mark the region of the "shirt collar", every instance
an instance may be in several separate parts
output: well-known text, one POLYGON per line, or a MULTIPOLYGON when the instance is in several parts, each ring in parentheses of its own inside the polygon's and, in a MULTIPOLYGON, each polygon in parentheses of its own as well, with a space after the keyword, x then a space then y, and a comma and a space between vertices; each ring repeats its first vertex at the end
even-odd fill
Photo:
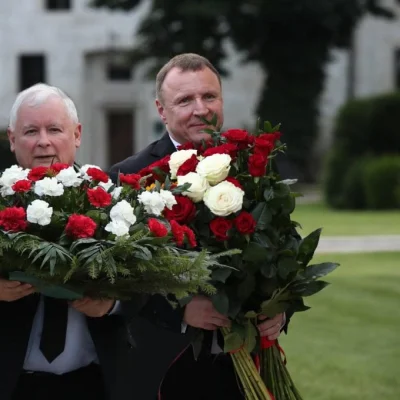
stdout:
POLYGON ((174 139, 171 135, 172 134, 168 133, 169 135, 169 137, 176 149, 178 148, 178 146, 182 145, 174 139))

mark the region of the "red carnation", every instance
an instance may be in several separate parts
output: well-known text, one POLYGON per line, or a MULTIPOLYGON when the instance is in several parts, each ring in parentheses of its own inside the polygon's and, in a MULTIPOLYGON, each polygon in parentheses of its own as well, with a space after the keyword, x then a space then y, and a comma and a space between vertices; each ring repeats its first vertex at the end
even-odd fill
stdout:
POLYGON ((192 221, 196 213, 196 206, 188 197, 184 196, 177 195, 175 198, 178 204, 173 205, 171 211, 167 208, 164 209, 164 215, 166 219, 170 220, 174 220, 180 223, 188 223, 192 221))
POLYGON ((109 176, 103 171, 99 169, 94 167, 91 167, 87 169, 86 174, 92 178, 92 180, 99 182, 107 183, 109 179, 109 176))
POLYGON ((196 238, 194 233, 190 228, 186 226, 182 226, 183 231, 187 238, 190 246, 194 248, 197 246, 196 238))
POLYGON ((178 246, 182 246, 183 245, 184 237, 184 231, 181 225, 175 221, 171 219, 170 223, 171 227, 171 231, 178 246))
POLYGON ((89 189, 87 190, 87 194, 90 204, 94 206, 95 207, 106 207, 110 205, 111 204, 112 196, 111 194, 106 192, 102 187, 98 187, 94 189, 89 189))
POLYGON ((254 232, 256 227, 257 222, 256 221, 251 214, 245 211, 242 211, 234 220, 234 222, 235 226, 239 233, 244 234, 250 234, 254 232))
POLYGON ((140 185, 139 180, 140 182, 141 176, 138 174, 122 174, 122 172, 119 176, 120 182, 123 184, 129 185, 132 189, 138 190, 140 189, 140 185))
POLYGON ((30 170, 27 177, 28 177, 29 180, 34 181, 38 181, 42 179, 47 175, 49 171, 48 167, 43 166, 39 166, 30 170))
POLYGON ((70 167, 70 165, 63 163, 54 163, 56 164, 52 164, 49 168, 51 170, 56 174, 57 174, 62 170, 66 169, 70 167))
POLYGON ((266 171, 267 159, 264 155, 260 154, 253 154, 253 155, 249 157, 248 166, 249 173, 254 177, 257 177, 264 176, 266 171))
POLYGON ((226 154, 230 155, 232 159, 236 158, 238 149, 237 145, 232 143, 226 143, 216 147, 212 147, 206 150, 203 154, 205 157, 216 154, 226 154))
POLYGON ((227 177, 225 180, 231 183, 237 187, 243 190, 243 188, 241 184, 236 178, 232 177, 227 177))
POLYGON ((210 228, 217 240, 223 241, 228 239, 228 235, 227 234, 228 230, 232 228, 233 224, 231 220, 226 219, 222 217, 218 217, 216 218, 210 222, 210 228))
POLYGON ((21 193, 22 192, 28 192, 31 188, 32 184, 31 181, 24 179, 25 180, 21 180, 17 181, 13 186, 12 184, 12 189, 15 192, 21 193))
POLYGON ((161 223, 161 222, 154 218, 150 218, 148 222, 148 226, 152 234, 157 237, 163 237, 167 235, 168 234, 168 230, 165 226, 165 225, 161 223))
POLYGON ((168 174, 170 170, 169 163, 170 155, 168 155, 162 159, 155 162, 139 171, 138 174, 142 177, 149 175, 152 175, 152 178, 148 179, 147 182, 148 185, 154 182, 154 180, 163 181, 163 177, 157 174, 157 173, 154 168, 159 168, 159 169, 167 174, 168 174))
POLYGON ((196 171, 196 167, 199 162, 195 154, 194 154, 188 159, 178 168, 176 176, 183 176, 191 172, 195 172, 196 171))
POLYGON ((10 207, 0 211, 0 225, 6 231, 16 232, 25 230, 27 226, 26 215, 25 209, 21 207, 10 207))
POLYGON ((195 149, 195 147, 193 143, 191 142, 187 142, 184 144, 182 144, 177 147, 177 150, 188 150, 195 149))
POLYGON ((85 238, 93 237, 97 226, 95 222, 89 217, 82 215, 74 214, 69 217, 65 230, 67 235, 73 237, 74 239, 85 238))

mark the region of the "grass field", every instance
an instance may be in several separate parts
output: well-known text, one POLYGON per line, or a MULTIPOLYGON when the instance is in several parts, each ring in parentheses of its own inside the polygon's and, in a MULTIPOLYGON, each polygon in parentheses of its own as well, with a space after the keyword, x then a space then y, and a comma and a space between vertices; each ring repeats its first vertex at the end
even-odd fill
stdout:
POLYGON ((307 304, 313 308, 302 314, 295 315, 289 326, 289 336, 281 338, 281 343, 286 351, 289 369, 305 400, 399 400, 400 393, 400 252, 386 253, 354 254, 348 255, 340 254, 322 255, 315 257, 315 261, 337 261, 342 265, 326 279, 333 284, 320 293, 308 299, 307 304))
POLYGON ((298 204, 291 218, 299 222, 303 228, 300 232, 303 236, 314 230, 321 227, 323 228, 322 236, 355 235, 391 235, 400 234, 400 211, 353 211, 333 210, 320 203, 313 204, 298 204))

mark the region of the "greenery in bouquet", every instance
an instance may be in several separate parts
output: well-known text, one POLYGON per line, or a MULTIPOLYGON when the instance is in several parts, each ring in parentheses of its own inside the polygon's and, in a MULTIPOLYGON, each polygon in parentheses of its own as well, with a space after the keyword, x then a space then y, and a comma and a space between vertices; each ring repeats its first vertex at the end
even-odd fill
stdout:
POLYGON ((204 123, 215 128, 204 130, 210 134, 210 139, 198 145, 188 143, 180 147, 178 151, 139 172, 144 176, 152 174, 148 182, 157 181, 168 187, 175 182, 185 190, 176 197, 177 204, 164 212, 165 217, 189 225, 195 233, 200 247, 212 253, 219 253, 224 250, 240 249, 241 253, 225 261, 232 269, 214 268, 211 275, 212 281, 217 291, 212 297, 214 305, 218 311, 230 317, 232 321, 231 329, 224 329, 224 350, 230 353, 248 399, 269 399, 284 400, 301 398, 291 379, 282 356, 282 351, 277 341, 271 342, 260 336, 256 327, 261 318, 272 317, 284 312, 289 316, 293 313, 309 309, 304 303, 304 297, 313 295, 323 289, 328 283, 318 279, 336 269, 337 264, 328 262, 315 265, 310 264, 322 230, 318 229, 302 239, 295 229, 301 225, 291 220, 291 214, 295 207, 295 198, 301 195, 290 190, 294 180, 282 180, 274 167, 275 157, 286 150, 278 127, 266 122, 252 134, 245 130, 231 129, 221 133, 214 118, 204 123))
POLYGON ((50 167, 39 166, 29 170, 15 165, 5 170, 0 177, 0 274, 6 278, 37 282, 39 289, 57 285, 79 294, 97 298, 110 297, 123 299, 131 296, 133 292, 152 294, 173 295, 178 299, 200 290, 211 295, 215 289, 209 284, 210 269, 221 266, 214 255, 193 250, 197 245, 195 235, 189 227, 176 221, 167 221, 161 215, 164 209, 169 210, 176 204, 175 196, 181 192, 179 187, 168 190, 144 187, 145 179, 135 174, 121 175, 117 186, 112 183, 108 175, 98 167, 89 165, 83 167, 55 164, 50 167))

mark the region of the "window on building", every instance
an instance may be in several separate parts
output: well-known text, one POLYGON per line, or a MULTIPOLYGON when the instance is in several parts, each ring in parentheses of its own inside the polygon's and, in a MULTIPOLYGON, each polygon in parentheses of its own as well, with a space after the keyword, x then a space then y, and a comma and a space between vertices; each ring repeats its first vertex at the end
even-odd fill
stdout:
POLYGON ((397 89, 400 89, 400 48, 397 48, 395 52, 395 84, 397 89))
POLYGON ((20 55, 19 60, 19 90, 23 90, 37 83, 46 81, 45 55, 41 54, 31 54, 29 55, 20 55))
POLYGON ((132 73, 131 72, 132 70, 131 66, 120 64, 108 64, 107 67, 107 79, 111 81, 130 81, 132 77, 132 73))
POLYGON ((46 9, 49 10, 67 10, 71 9, 71 0, 45 0, 46 4, 46 9))

